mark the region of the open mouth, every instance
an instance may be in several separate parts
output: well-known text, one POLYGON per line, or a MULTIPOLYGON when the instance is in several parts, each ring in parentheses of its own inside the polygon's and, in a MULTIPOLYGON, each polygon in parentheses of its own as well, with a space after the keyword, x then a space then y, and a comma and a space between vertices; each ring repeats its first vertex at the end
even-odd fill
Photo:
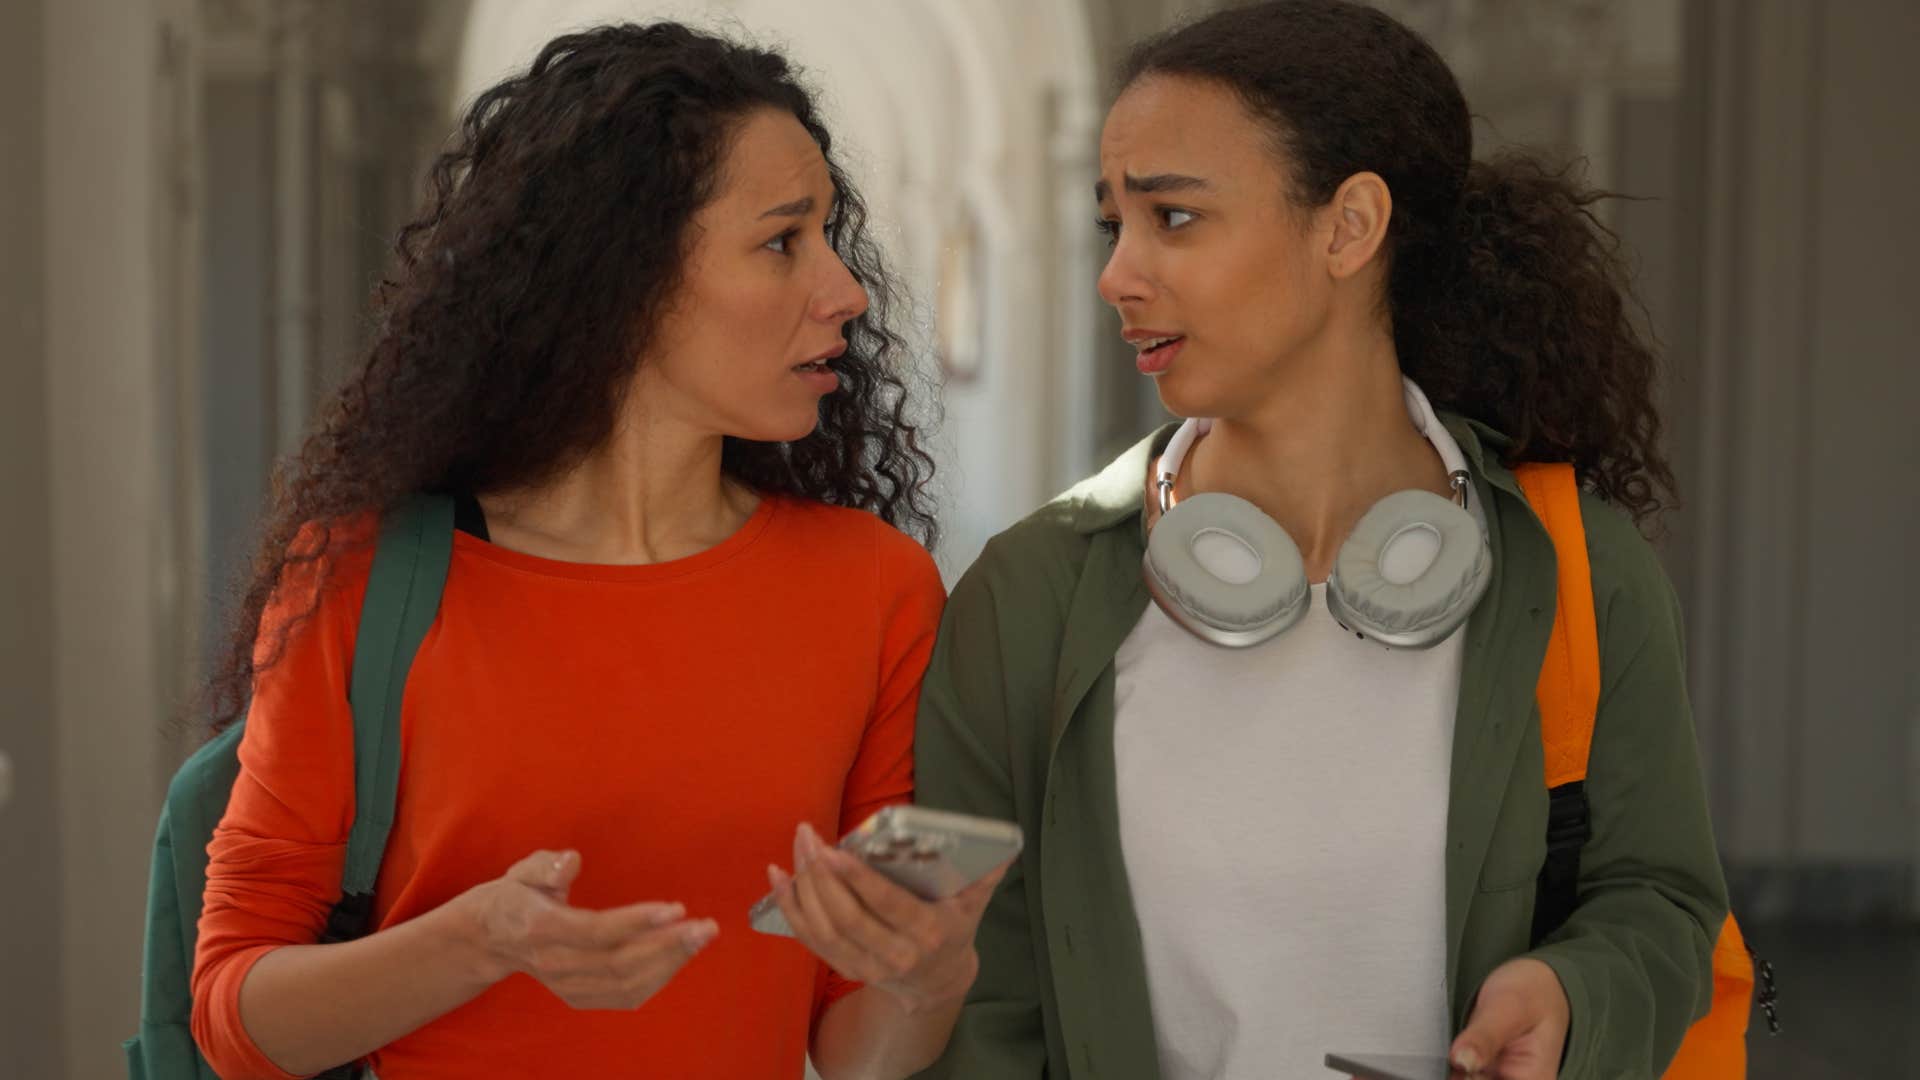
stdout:
POLYGON ((832 362, 847 353, 848 345, 846 341, 841 340, 831 348, 818 355, 814 359, 793 366, 794 372, 806 375, 833 374, 832 362))
POLYGON ((1172 336, 1150 339, 1137 343, 1139 355, 1143 359, 1152 357, 1185 340, 1183 336, 1172 336))
POLYGON ((1169 371, 1185 343, 1184 335, 1165 336, 1134 339, 1134 344, 1137 350, 1136 365, 1141 374, 1157 377, 1169 371))

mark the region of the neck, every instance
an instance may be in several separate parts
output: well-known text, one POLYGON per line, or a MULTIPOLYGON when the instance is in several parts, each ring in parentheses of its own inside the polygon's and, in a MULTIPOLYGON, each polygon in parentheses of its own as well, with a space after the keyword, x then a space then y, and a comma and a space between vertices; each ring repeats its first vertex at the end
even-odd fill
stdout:
POLYGON ((481 495, 490 533, 499 544, 531 554, 567 561, 610 564, 650 564, 680 559, 712 547, 729 537, 751 516, 759 501, 752 492, 724 477, 721 466, 724 438, 646 408, 634 392, 610 440, 578 464, 546 483, 520 491, 481 495))
POLYGON ((1407 414, 1401 374, 1390 336, 1383 330, 1330 341, 1287 364, 1287 374, 1248 410, 1216 419, 1210 434, 1194 448, 1187 471, 1194 491, 1222 491, 1247 499, 1280 524, 1299 545, 1311 581, 1325 580, 1341 545, 1362 516, 1376 501, 1396 491, 1413 488, 1449 493, 1444 463, 1407 414))

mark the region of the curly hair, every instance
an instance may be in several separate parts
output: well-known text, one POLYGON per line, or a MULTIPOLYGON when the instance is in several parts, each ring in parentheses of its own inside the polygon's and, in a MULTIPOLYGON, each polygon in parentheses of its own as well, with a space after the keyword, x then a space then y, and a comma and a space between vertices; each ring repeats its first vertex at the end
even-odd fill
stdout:
POLYGON ((834 364, 842 389, 823 400, 817 429, 791 444, 725 439, 721 468, 753 489, 868 510, 932 546, 938 541, 929 488, 933 467, 910 411, 903 343, 888 321, 898 291, 867 231, 867 209, 834 157, 814 102, 784 57, 673 24, 603 26, 550 41, 528 68, 479 95, 430 171, 424 209, 398 236, 394 268, 375 290, 376 330, 358 368, 335 393, 300 452, 279 467, 255 559, 207 695, 215 731, 243 716, 255 678, 276 661, 289 631, 318 605, 280 615, 287 597, 314 593, 343 545, 365 544, 370 530, 348 528, 416 493, 483 493, 540 484, 581 461, 610 438, 637 365, 681 281, 694 215, 716 195, 725 156, 743 120, 765 108, 793 114, 820 146, 836 193, 826 224, 827 239, 869 296, 868 311, 845 326, 848 349, 834 364))
POLYGON ((1662 423, 1655 404, 1656 356, 1633 323, 1630 275, 1617 238, 1591 211, 1608 193, 1586 189, 1564 168, 1553 168, 1528 153, 1508 152, 1485 162, 1473 161, 1471 118, 1453 72, 1426 41, 1385 13, 1347 0, 1274 0, 1226 10, 1140 43, 1121 66, 1120 87, 1157 74, 1196 78, 1226 87, 1270 130, 1275 148, 1292 169, 1290 199, 1309 208, 1325 205, 1344 181, 1363 170, 1380 175, 1393 195, 1385 302, 1401 367, 1439 407, 1482 422, 1512 438, 1507 461, 1571 461, 1586 486, 1631 514, 1643 527, 1673 504, 1676 483, 1661 447, 1662 423))

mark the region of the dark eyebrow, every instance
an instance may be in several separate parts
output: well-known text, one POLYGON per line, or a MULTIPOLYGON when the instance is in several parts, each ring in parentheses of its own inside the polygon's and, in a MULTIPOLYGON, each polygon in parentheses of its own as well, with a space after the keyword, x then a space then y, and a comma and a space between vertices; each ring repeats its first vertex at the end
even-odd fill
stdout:
MULTIPOLYGON (((1128 175, 1123 179, 1127 192, 1138 194, 1146 194, 1197 190, 1212 191, 1212 184, 1203 178, 1178 174, 1156 174, 1143 177, 1128 175)), ((1106 201, 1111 195, 1110 185, 1103 179, 1096 183, 1094 193, 1097 201, 1106 201)))
POLYGON ((760 218, 777 217, 803 217, 811 213, 815 206, 815 201, 812 196, 808 196, 775 207, 763 213, 760 218))

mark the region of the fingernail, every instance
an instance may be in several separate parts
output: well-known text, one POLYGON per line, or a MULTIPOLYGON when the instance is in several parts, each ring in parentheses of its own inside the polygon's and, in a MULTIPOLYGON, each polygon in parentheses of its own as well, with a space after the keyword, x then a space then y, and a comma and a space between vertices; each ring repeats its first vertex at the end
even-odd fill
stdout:
POLYGON ((776 865, 771 864, 767 865, 767 874, 771 888, 777 891, 784 887, 786 880, 786 876, 776 865))
POLYGON ((674 903, 661 909, 653 915, 652 922, 656 925, 667 925, 684 917, 685 913, 684 904, 674 903))
POLYGON ((709 920, 689 926, 683 934, 683 942, 689 952, 697 952, 712 942, 719 932, 717 924, 709 920))
POLYGON ((794 852, 796 873, 804 871, 811 860, 812 850, 808 842, 809 838, 809 829, 804 823, 796 829, 794 852))
POLYGON ((1480 1068, 1479 1056, 1472 1049, 1463 1049, 1455 1052, 1452 1063, 1455 1068, 1470 1074, 1477 1073, 1480 1068))

